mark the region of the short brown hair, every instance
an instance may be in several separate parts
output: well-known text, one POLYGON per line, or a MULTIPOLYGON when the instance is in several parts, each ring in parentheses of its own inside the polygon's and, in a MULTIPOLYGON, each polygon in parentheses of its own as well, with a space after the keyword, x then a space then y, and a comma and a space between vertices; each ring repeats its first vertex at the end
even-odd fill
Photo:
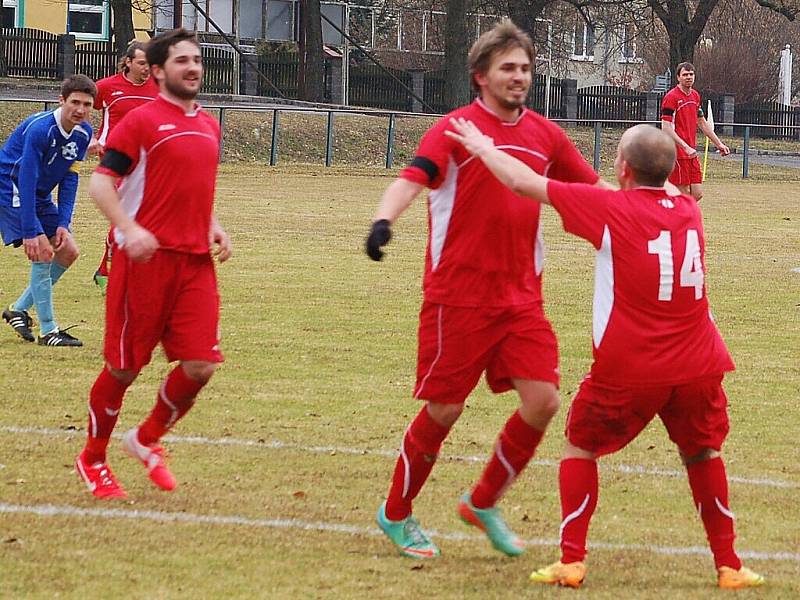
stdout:
POLYGON ((199 48, 200 46, 195 33, 186 30, 182 28, 177 28, 160 34, 151 39, 147 44, 146 49, 146 57, 149 65, 158 65, 162 68, 168 57, 170 48, 175 45, 183 41, 189 41, 194 44, 199 48))
POLYGON ((118 64, 118 71, 124 73, 128 73, 130 69, 126 64, 127 59, 134 59, 137 51, 141 51, 145 54, 145 45, 143 42, 134 40, 128 46, 125 53, 120 60, 118 64))
POLYGON ((69 97, 70 94, 77 92, 85 93, 95 98, 97 93, 95 84, 88 76, 80 74, 75 74, 66 78, 62 83, 60 90, 61 97, 65 100, 69 97))
POLYGON ((529 36, 509 19, 505 17, 491 29, 480 36, 471 47, 468 56, 468 63, 471 83, 475 91, 479 89, 475 81, 475 74, 485 74, 495 56, 499 53, 516 48, 524 49, 533 65, 535 58, 535 52, 533 44, 529 36))
POLYGON ((620 143, 622 158, 627 162, 633 173, 636 182, 642 185, 659 187, 663 185, 674 167, 676 156, 675 143, 664 131, 648 124, 639 124, 626 131, 620 143))
POLYGON ((676 70, 676 76, 680 76, 682 69, 690 72, 695 72, 695 68, 693 64, 689 62, 682 62, 677 65, 676 70))

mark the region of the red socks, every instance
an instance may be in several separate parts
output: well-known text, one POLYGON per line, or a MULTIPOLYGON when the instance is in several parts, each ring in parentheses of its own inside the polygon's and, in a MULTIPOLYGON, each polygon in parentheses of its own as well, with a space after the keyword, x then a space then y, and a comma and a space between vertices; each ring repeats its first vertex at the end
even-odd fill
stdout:
POLYGON ((741 568, 741 562, 734 550, 734 516, 728 507, 728 485, 725 467, 721 456, 716 458, 687 465, 687 472, 695 506, 701 517, 714 558, 716 568, 726 566, 736 570, 741 568))
POLYGON ((481 509, 490 508, 496 503, 528 463, 534 454, 535 450, 545 433, 527 425, 517 410, 508 420, 500 434, 493 454, 480 479, 474 488, 471 495, 471 502, 474 507, 481 509))
POLYGON ((574 458, 567 458, 560 461, 559 474, 559 481, 562 509, 562 520, 560 529, 561 563, 569 563, 583 560, 587 554, 586 543, 589 525, 597 504, 598 494, 598 470, 596 461, 588 459, 574 458))
POLYGON ((178 365, 169 374, 159 390, 156 404, 152 412, 139 428, 138 437, 139 442, 146 446, 152 446, 181 418, 185 415, 194 403, 195 398, 204 385, 188 377, 182 367, 178 365))
POLYGON ((431 418, 425 405, 409 426, 403 437, 400 456, 397 461, 385 509, 386 516, 389 520, 398 521, 407 517, 412 512, 412 502, 419 492, 431 472, 442 443, 450 429, 441 425, 431 418))
POLYGON ((117 421, 123 398, 128 385, 121 382, 111 375, 106 366, 98 376, 90 392, 89 401, 89 414, 87 431, 88 435, 86 445, 83 451, 84 461, 89 464, 102 463, 106 461, 106 450, 112 433, 117 421))

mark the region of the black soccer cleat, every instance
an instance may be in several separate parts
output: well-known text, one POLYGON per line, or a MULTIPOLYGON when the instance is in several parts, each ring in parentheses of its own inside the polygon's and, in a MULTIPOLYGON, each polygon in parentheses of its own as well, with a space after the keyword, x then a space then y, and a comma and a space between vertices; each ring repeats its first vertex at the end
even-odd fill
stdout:
POLYGON ((66 346, 79 347, 83 346, 83 342, 69 334, 66 329, 64 330, 58 330, 50 333, 44 336, 38 337, 38 345, 53 346, 66 346))
POLYGON ((33 320, 30 316, 27 311, 16 311, 9 307, 2 312, 2 317, 14 330, 20 337, 26 341, 31 342, 36 341, 31 328, 33 324, 33 320))

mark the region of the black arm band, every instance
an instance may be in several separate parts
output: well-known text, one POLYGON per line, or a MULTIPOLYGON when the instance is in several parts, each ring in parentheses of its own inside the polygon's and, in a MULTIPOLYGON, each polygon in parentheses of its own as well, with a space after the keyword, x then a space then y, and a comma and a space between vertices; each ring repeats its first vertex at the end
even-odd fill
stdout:
POLYGON ((669 116, 670 116, 674 115, 675 111, 673 109, 665 108, 663 109, 662 110, 662 115, 669 116))
POLYGON ((434 162, 427 158, 419 156, 415 156, 411 162, 410 166, 419 168, 426 173, 429 179, 429 182, 433 182, 440 172, 437 166, 434 162))
POLYGON ((113 171, 122 177, 127 174, 129 168, 133 161, 125 154, 113 149, 106 150, 100 163, 100 165, 113 171))

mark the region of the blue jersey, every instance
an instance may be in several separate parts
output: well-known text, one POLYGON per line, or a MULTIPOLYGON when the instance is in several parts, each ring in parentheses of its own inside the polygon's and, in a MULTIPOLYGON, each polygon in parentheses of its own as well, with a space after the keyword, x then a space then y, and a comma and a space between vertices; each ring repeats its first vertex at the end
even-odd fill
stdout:
POLYGON ((58 185, 58 227, 70 228, 78 183, 77 162, 84 160, 92 133, 92 127, 85 121, 75 127, 67 134, 60 122, 61 108, 32 115, 23 121, 10 136, 0 151, 0 204, 6 209, 11 208, 19 210, 19 227, 23 238, 29 239, 45 232, 37 214, 53 205, 51 193, 58 185))

